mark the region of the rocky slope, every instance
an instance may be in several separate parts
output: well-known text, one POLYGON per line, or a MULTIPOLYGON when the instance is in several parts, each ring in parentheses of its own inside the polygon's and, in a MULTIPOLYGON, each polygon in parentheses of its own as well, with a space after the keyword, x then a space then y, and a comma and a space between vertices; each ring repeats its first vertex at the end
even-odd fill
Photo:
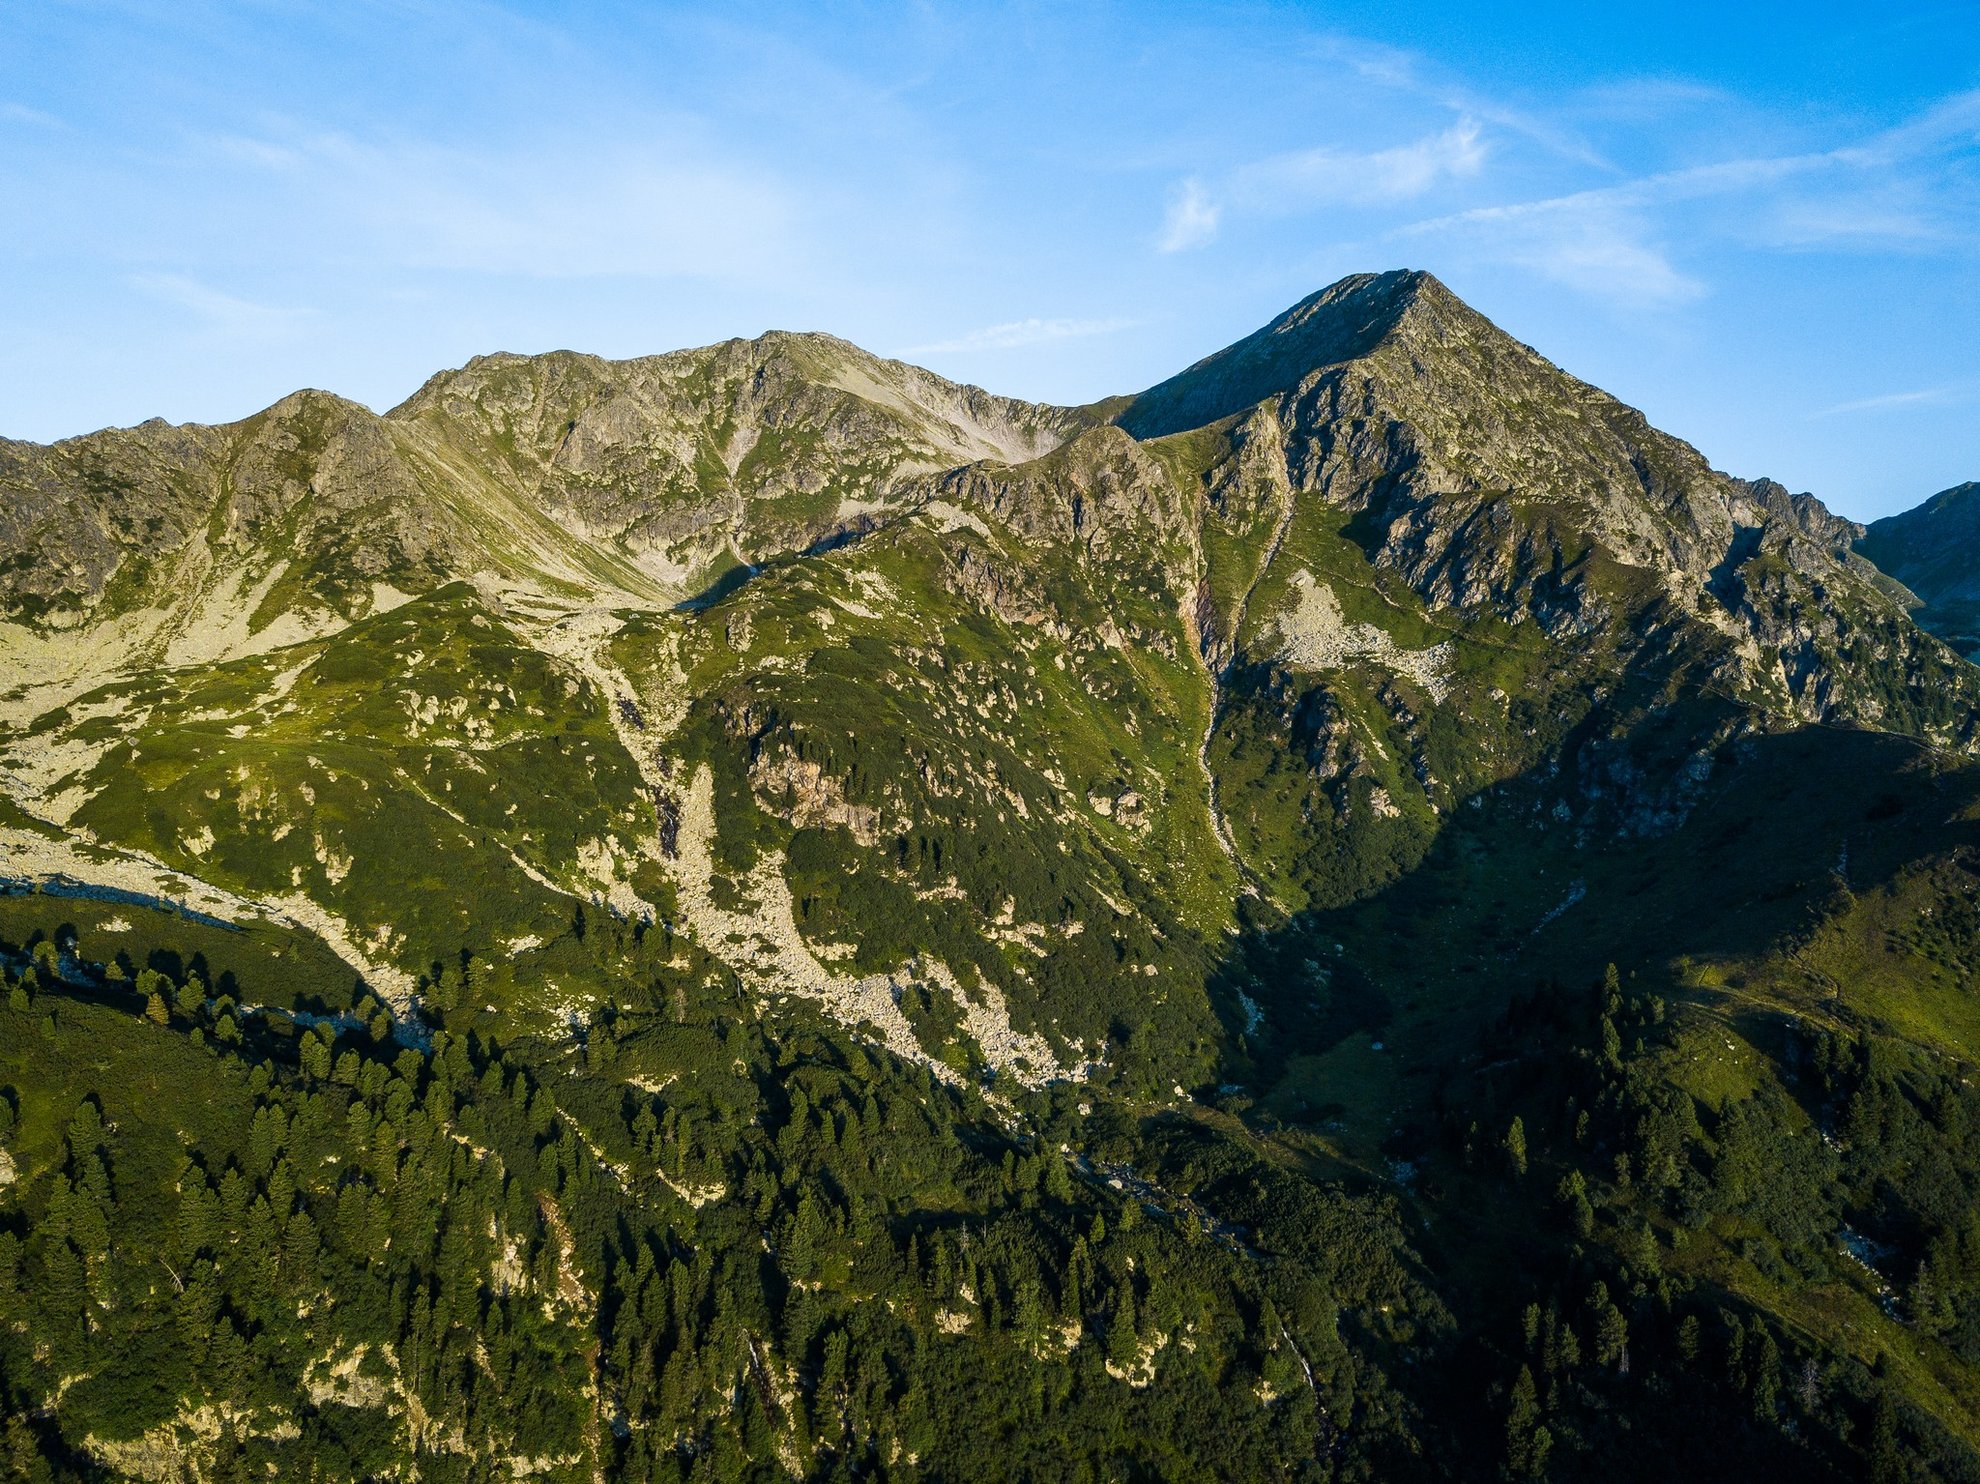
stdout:
POLYGON ((1778 705, 1811 719, 1877 720, 1879 700, 1851 695, 1835 656, 1857 643, 1895 646, 1891 658, 1917 672, 1942 658, 1909 633, 1849 548, 1858 528, 1829 514, 1813 497, 1716 473, 1691 447, 1651 429, 1639 413, 1560 371, 1477 315, 1426 274, 1389 274, 1346 280, 1305 301, 1247 339, 1135 399, 1120 423, 1147 436, 1235 422, 1248 443, 1269 413, 1295 508, 1339 512, 1374 567, 1398 574, 1431 610, 1535 620, 1552 633, 1591 632, 1644 617, 1654 605, 1668 623, 1687 619, 1733 640, 1728 671, 1778 705))

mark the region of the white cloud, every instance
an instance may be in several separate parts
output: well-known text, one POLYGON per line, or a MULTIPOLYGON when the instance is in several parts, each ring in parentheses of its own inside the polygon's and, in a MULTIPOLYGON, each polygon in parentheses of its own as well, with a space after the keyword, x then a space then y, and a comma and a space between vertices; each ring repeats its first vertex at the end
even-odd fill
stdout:
POLYGON ((1418 54, 1355 38, 1336 36, 1323 40, 1315 52, 1330 62, 1345 63, 1358 77, 1374 85, 1428 101, 1468 119, 1479 119, 1506 133, 1526 138, 1552 155, 1584 165, 1610 169, 1607 161, 1577 132, 1564 126, 1558 118, 1544 117, 1480 93, 1458 81, 1447 69, 1437 66, 1418 54))
POLYGON ((1705 284, 1675 268, 1661 247, 1645 239, 1635 223, 1590 218, 1506 248, 1507 259, 1580 293, 1634 307, 1672 306, 1701 298, 1706 292, 1705 284))
POLYGON ((1447 129, 1403 145, 1361 153, 1324 146, 1272 156, 1239 166, 1216 188, 1193 176, 1172 187, 1157 247, 1166 254, 1201 246, 1216 238, 1226 211, 1257 217, 1295 216, 1331 206, 1382 206, 1416 198, 1449 181, 1473 177, 1482 170, 1489 152, 1479 124, 1468 116, 1447 129))
POLYGON ((1737 101, 1736 96, 1723 88, 1680 76, 1653 75, 1622 78, 1595 83, 1572 95, 1568 108, 1579 117, 1641 125, 1657 123, 1674 113, 1698 109, 1722 107, 1737 101))
POLYGON ((1053 318, 1030 318, 985 327, 951 339, 905 348, 902 355, 942 354, 1011 349, 1056 341, 1110 334, 1132 327, 1141 321, 1128 318, 1092 319, 1053 318))
POLYGON ((1232 178, 1231 195, 1244 209, 1260 214, 1291 214, 1328 205, 1375 205, 1414 199, 1448 180, 1477 176, 1489 153, 1477 122, 1467 117, 1445 131, 1401 146, 1365 153, 1346 152, 1328 146, 1279 155, 1241 167, 1232 178))
POLYGON ((16 102, 0 102, 0 119, 46 129, 59 129, 64 127, 62 121, 53 115, 16 102))
POLYGON ((306 309, 268 306, 237 297, 177 274, 149 273, 132 276, 131 285, 154 297, 192 311, 215 329, 245 338, 263 338, 284 333, 314 311, 306 309))
POLYGON ((1526 218, 1562 217, 1604 209, 1615 210, 1643 208, 1656 204, 1742 192, 1824 167, 1836 158, 1829 154, 1807 154, 1792 156, 1738 159, 1650 175, 1612 185, 1534 200, 1481 207, 1415 224, 1405 231, 1426 232, 1472 223, 1508 222, 1526 218))
POLYGON ((221 154, 239 163, 280 171, 300 170, 306 163, 306 155, 300 150, 266 140, 236 135, 224 135, 211 140, 212 146, 221 154))
POLYGON ((445 148, 419 141, 367 141, 339 133, 288 140, 232 137, 211 141, 216 151, 243 170, 287 183, 320 251, 416 269, 560 278, 607 275, 758 278, 789 268, 797 211, 781 184, 762 171, 714 163, 678 143, 660 140, 568 150, 482 152, 445 148))
POLYGON ((1910 407, 1943 405, 1965 401, 1967 394, 1962 388, 1944 386, 1917 390, 1884 394, 1845 402, 1809 414, 1812 420, 1858 413, 1892 411, 1910 407))
POLYGON ((1706 292, 1704 284, 1677 268, 1657 240, 1641 182, 1542 200, 1476 209, 1399 228, 1396 237, 1442 236, 1483 259, 1518 265, 1582 294, 1630 308, 1666 307, 1696 300, 1706 292))
POLYGON ((1860 163, 1889 163, 1948 145, 1980 145, 1980 88, 1947 96, 1911 119, 1881 133, 1852 148, 1837 152, 1839 157, 1860 163))
POLYGON ((1158 243, 1158 251, 1172 253, 1204 245, 1216 238, 1223 208, 1211 200, 1202 183, 1191 177, 1171 190, 1158 243))
POLYGON ((1596 298, 1634 307, 1680 304, 1701 297, 1706 286, 1675 263, 1663 241, 1736 244, 1780 251, 1823 249, 1970 252, 1980 241, 1975 221, 1980 205, 1968 179, 1980 140, 1980 90, 1943 100, 1908 122, 1859 142, 1826 150, 1725 160, 1646 175, 1586 190, 1477 208, 1397 228, 1394 237, 1437 236, 1488 261, 1517 264, 1596 298))
POLYGON ((1855 192, 1843 189, 1806 198, 1778 201, 1750 222, 1745 234, 1762 246, 1789 248, 1802 246, 1863 247, 1882 249, 1924 248, 1947 240, 1947 230, 1932 220, 1931 202, 1909 198, 1901 187, 1855 192))

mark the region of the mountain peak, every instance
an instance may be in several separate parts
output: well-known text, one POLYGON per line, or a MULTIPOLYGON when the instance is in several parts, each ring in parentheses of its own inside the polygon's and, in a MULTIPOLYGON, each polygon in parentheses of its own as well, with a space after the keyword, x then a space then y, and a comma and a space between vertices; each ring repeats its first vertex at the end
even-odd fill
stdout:
POLYGON ((1871 523, 1856 546, 1857 551, 1910 590, 1921 604, 1914 615, 1920 623, 1969 656, 1980 660, 1980 517, 1980 482, 1967 482, 1941 491, 1913 509, 1871 523))
POLYGON ((1966 549, 1980 539, 1980 482, 1967 482, 1941 491, 1914 508, 1869 524, 1860 550, 1890 574, 1909 582, 1904 570, 1936 565, 1965 566, 1966 549))
POLYGON ((1969 481, 1944 490, 1927 500, 1923 508, 1934 514, 1943 515, 1958 512, 1965 514, 1971 519, 1980 520, 1980 481, 1969 481))
POLYGON ((1158 437, 1211 423, 1293 387, 1315 369, 1364 356, 1392 334, 1421 307, 1463 306, 1436 277, 1420 269, 1351 274, 1299 301, 1258 330, 1139 395, 1116 421, 1137 438, 1158 437))

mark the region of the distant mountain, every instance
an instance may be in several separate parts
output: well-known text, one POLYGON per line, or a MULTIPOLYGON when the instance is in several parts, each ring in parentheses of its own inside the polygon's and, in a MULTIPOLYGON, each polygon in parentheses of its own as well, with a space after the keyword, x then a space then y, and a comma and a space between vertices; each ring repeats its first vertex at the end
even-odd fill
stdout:
POLYGON ((783 334, 617 363, 571 353, 481 356, 383 414, 313 391, 223 428, 144 426, 0 452, 0 1439, 24 1476, 136 1478, 1741 1478, 1972 1474, 1980 1465, 1980 982, 1980 671, 1911 621, 1911 600, 1970 601, 1954 552, 1975 500, 1863 529, 1770 481, 1737 479, 1496 328, 1426 273, 1349 277, 1144 393, 1062 408, 992 396, 821 335, 783 334))
POLYGON ((1871 523, 1856 549, 1913 592, 1921 602, 1916 615, 1921 624, 1970 657, 1980 658, 1980 483, 1968 482, 1941 492, 1914 509, 1871 523))

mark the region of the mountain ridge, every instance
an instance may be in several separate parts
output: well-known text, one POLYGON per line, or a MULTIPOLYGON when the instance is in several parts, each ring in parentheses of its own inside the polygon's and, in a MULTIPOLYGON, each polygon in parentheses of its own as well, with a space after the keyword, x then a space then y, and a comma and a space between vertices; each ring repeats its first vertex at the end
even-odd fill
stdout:
MULTIPOLYGON (((1563 746, 1616 826, 1658 828, 1686 807, 1664 784, 1596 782, 1641 775, 1625 740, 1653 712, 1610 698, 1616 673, 1647 689, 1721 698, 1684 746, 1701 759, 1745 731, 1826 722, 1908 732, 1961 751, 1980 745, 1977 676, 1915 628, 1850 545, 1861 529, 1768 481, 1739 481, 1491 325, 1427 273, 1346 277, 1108 416, 1109 404, 1060 409, 995 397, 824 335, 779 333, 620 362, 572 353, 493 354, 437 375, 383 417, 328 393, 298 392, 236 425, 105 434, 48 449, 7 444, 0 484, 25 493, 0 520, 18 621, 6 629, 25 681, 0 699, 22 722, 135 666, 227 662, 318 641, 465 583, 524 647, 572 664, 567 626, 622 630, 632 615, 690 602, 733 626, 724 598, 770 563, 812 560, 851 541, 920 555, 940 586, 1023 635, 1139 649, 1181 673, 1172 707, 1190 721, 1212 836, 1240 874, 1283 907, 1368 889, 1374 857, 1323 889, 1284 874, 1345 828, 1412 858, 1470 792, 1563 746), (1517 654, 1533 704, 1597 732, 1522 729, 1512 711, 1463 746, 1441 739, 1439 715, 1503 710, 1505 686, 1477 687, 1496 649, 1517 654), (1316 759, 1297 806, 1248 798, 1232 768, 1259 746, 1316 759), (75 605, 36 629, 33 606, 64 590, 75 605)), ((585 652, 586 686, 634 695, 640 683, 585 652)), ((601 900, 646 900, 588 866, 601 900)))

